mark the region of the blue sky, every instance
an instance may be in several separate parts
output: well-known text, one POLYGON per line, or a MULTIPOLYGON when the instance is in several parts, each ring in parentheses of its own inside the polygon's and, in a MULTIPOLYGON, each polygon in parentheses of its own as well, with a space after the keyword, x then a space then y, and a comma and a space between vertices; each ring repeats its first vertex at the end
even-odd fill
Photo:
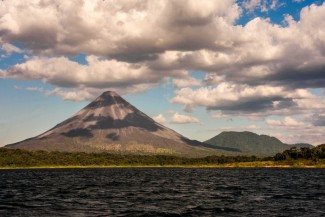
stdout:
POLYGON ((171 1, 71 1, 63 2, 34 0, 29 2, 4 0, 0 2, 0 115, 0 146, 38 135, 71 116, 104 91, 115 90, 131 103, 157 121, 192 139, 203 141, 223 131, 248 131, 275 136, 288 143, 307 142, 315 145, 325 142, 325 23, 325 1, 295 0, 286 1, 274 0, 253 0, 237 1, 231 0, 171 1))

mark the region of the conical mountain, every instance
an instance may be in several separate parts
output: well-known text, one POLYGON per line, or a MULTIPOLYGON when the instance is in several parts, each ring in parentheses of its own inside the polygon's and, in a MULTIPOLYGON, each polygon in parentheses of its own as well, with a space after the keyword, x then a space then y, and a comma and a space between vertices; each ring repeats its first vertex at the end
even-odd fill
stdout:
POLYGON ((11 148, 17 148, 31 150, 63 151, 72 152, 82 151, 87 152, 100 152, 105 151, 123 153, 169 154, 185 155, 190 156, 199 156, 222 153, 223 149, 196 141, 192 141, 170 129, 156 122, 133 106, 113 91, 107 91, 73 116, 57 125, 53 128, 38 136, 13 144, 5 146, 11 148))

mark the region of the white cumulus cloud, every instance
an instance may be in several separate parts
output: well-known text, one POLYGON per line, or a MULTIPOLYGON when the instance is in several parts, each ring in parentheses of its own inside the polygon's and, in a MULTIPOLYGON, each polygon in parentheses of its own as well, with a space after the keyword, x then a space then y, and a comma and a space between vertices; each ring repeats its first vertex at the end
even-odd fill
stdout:
POLYGON ((0 50, 1 50, 5 53, 0 56, 2 58, 10 56, 13 53, 22 53, 23 51, 19 48, 9 43, 3 43, 2 45, 1 43, 0 50))
POLYGON ((235 111, 249 112, 282 109, 296 106, 296 100, 313 97, 312 95, 306 91, 302 89, 293 92, 282 87, 276 87, 265 85, 261 85, 254 87, 247 85, 241 85, 224 82, 215 87, 202 87, 197 89, 183 88, 176 92, 176 96, 170 101, 173 103, 177 103, 186 106, 203 106, 210 110, 235 111))
POLYGON ((163 115, 164 114, 158 114, 158 115, 153 117, 154 120, 160 123, 164 123, 181 124, 199 124, 200 122, 201 121, 197 118, 193 116, 181 114, 177 113, 179 112, 172 111, 168 111, 167 113, 169 117, 168 118, 163 115))
POLYGON ((278 126, 289 127, 298 127, 307 126, 307 124, 302 122, 303 121, 298 121, 295 119, 289 116, 287 116, 282 119, 284 120, 280 120, 268 119, 265 121, 269 126, 273 126, 278 127, 278 126))
POLYGON ((153 117, 154 120, 159 123, 166 123, 167 121, 167 120, 164 116, 163 114, 158 114, 157 116, 153 117))
POLYGON ((170 121, 172 123, 181 124, 196 123, 200 123, 199 119, 196 118, 192 116, 187 115, 183 115, 176 112, 177 113, 174 113, 170 121))
POLYGON ((201 85, 201 81, 197 79, 192 77, 189 77, 187 78, 173 79, 173 82, 174 86, 179 88, 191 86, 199 86, 201 85))

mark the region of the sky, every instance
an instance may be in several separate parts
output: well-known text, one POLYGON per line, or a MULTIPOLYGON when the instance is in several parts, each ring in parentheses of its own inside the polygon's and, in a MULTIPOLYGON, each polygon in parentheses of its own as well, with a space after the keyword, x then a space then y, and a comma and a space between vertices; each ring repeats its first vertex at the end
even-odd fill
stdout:
POLYGON ((192 139, 204 141, 224 131, 247 131, 274 136, 287 143, 305 142, 317 145, 325 142, 325 2, 305 0, 245 0, 241 1, 229 0, 84 0, 57 1, 50 0, 1 0, 0 5, 0 146, 38 135, 74 114, 103 92, 109 90, 114 90, 139 109, 157 121, 192 139))

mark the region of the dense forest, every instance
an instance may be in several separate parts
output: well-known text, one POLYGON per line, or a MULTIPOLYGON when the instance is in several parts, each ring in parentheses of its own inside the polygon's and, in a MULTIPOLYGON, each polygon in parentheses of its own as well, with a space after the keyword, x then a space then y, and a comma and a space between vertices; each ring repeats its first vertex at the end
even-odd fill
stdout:
POLYGON ((316 147, 312 148, 303 147, 299 149, 295 147, 292 148, 281 153, 279 153, 274 156, 274 160, 276 161, 287 160, 300 160, 298 159, 311 160, 316 161, 320 159, 325 159, 325 144, 323 144, 316 147))
POLYGON ((253 156, 210 156, 202 158, 187 158, 175 156, 157 155, 123 155, 107 153, 85 153, 81 152, 77 153, 60 152, 30 151, 15 149, 0 148, 0 167, 30 167, 81 166, 188 166, 221 165, 242 162, 286 161, 308 160, 316 163, 325 158, 325 144, 312 148, 313 149, 307 148, 292 148, 281 153, 276 154, 274 157, 260 158, 253 156))
POLYGON ((35 151, 29 151, 17 149, 12 149, 0 148, 0 167, 23 167, 46 166, 50 165, 55 166, 67 166, 71 165, 80 166, 96 165, 105 166, 113 166, 136 165, 144 165, 148 166, 153 165, 195 165, 218 164, 237 162, 251 162, 259 160, 263 160, 253 156, 249 157, 245 156, 227 157, 229 156, 212 156, 201 158, 189 158, 167 155, 130 155, 114 154, 105 152, 99 153, 92 153, 76 152, 72 153, 66 152, 57 152, 35 151))

